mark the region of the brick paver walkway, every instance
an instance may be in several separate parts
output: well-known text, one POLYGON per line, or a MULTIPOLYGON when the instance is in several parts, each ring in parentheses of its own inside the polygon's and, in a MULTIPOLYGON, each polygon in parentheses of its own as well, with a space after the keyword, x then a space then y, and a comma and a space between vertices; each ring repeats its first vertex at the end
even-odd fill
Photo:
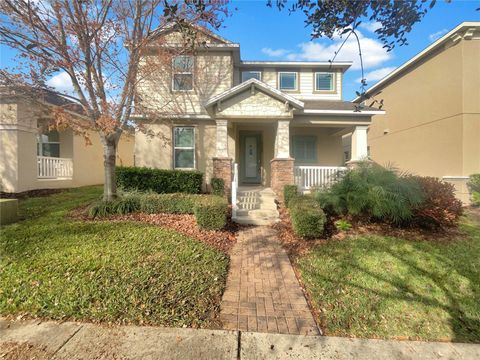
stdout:
POLYGON ((280 243, 274 230, 268 227, 255 227, 241 231, 238 235, 237 242, 232 250, 230 268, 226 288, 221 305, 221 319, 225 329, 235 330, 290 334, 318 335, 319 331, 313 318, 287 255, 280 243))

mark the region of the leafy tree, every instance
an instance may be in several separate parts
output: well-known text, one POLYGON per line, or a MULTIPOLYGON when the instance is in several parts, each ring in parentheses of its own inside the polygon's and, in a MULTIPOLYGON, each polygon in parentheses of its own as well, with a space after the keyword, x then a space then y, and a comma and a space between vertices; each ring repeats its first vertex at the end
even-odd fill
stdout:
MULTIPOLYGON (((181 31, 184 40, 179 51, 196 46, 196 24, 219 28, 228 9, 220 2, 207 3, 200 1, 180 2, 176 0, 100 0, 96 1, 74 0, 1 0, 0 5, 0 42, 16 50, 18 54, 16 71, 0 71, 2 83, 11 86, 29 86, 33 95, 48 88, 45 83, 51 75, 64 71, 73 83, 74 93, 68 97, 79 104, 86 121, 73 123, 67 112, 58 109, 55 114, 56 126, 65 125, 98 132, 103 145, 105 176, 104 199, 110 201, 116 197, 115 166, 117 146, 123 130, 127 127, 134 109, 137 85, 142 80, 140 62, 143 53, 158 32, 173 24, 181 31)), ((151 74, 155 69, 143 72, 151 74)))

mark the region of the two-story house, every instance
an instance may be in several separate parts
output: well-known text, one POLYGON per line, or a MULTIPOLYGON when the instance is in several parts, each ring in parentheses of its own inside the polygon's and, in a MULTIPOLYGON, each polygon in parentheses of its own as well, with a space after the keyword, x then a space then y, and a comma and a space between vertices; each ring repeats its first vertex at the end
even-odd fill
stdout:
POLYGON ((351 62, 311 62, 241 61, 239 45, 199 27, 202 46, 197 47, 194 52, 168 55, 166 49, 179 49, 180 36, 173 27, 158 33, 142 60, 143 72, 137 99, 143 110, 133 117, 142 128, 136 132, 135 147, 135 165, 166 169, 198 169, 206 174, 206 186, 212 177, 223 177, 228 189, 232 180, 232 169, 238 168, 238 181, 240 185, 253 185, 270 187, 280 196, 284 185, 296 183, 303 189, 324 184, 336 169, 345 165, 342 136, 352 133, 351 158, 354 162, 367 156, 367 131, 372 115, 384 113, 370 107, 355 112, 355 104, 342 100, 342 83, 344 72, 351 66, 351 62))

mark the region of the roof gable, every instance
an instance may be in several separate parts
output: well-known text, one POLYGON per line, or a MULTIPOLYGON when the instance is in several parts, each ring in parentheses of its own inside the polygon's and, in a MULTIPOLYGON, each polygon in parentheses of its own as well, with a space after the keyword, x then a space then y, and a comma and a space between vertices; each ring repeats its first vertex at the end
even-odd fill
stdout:
MULTIPOLYGON (((211 45, 230 45, 234 43, 224 38, 204 27, 196 24, 189 24, 188 26, 196 30, 197 32, 197 37, 200 42, 204 42, 211 45)), ((152 34, 151 41, 156 40, 154 39, 164 38, 166 43, 174 44, 182 42, 182 37, 177 25, 172 23, 173 24, 168 24, 163 27, 156 29, 152 34)))

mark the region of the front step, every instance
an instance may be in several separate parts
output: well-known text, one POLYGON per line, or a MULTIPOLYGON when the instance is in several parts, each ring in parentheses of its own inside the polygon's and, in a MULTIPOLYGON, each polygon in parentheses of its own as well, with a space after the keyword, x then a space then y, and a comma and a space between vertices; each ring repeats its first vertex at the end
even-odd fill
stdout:
POLYGON ((238 190, 237 197, 237 211, 236 216, 233 220, 238 223, 242 224, 257 225, 270 225, 278 221, 279 215, 275 201, 275 194, 270 188, 260 188, 252 189, 244 188, 238 190))

